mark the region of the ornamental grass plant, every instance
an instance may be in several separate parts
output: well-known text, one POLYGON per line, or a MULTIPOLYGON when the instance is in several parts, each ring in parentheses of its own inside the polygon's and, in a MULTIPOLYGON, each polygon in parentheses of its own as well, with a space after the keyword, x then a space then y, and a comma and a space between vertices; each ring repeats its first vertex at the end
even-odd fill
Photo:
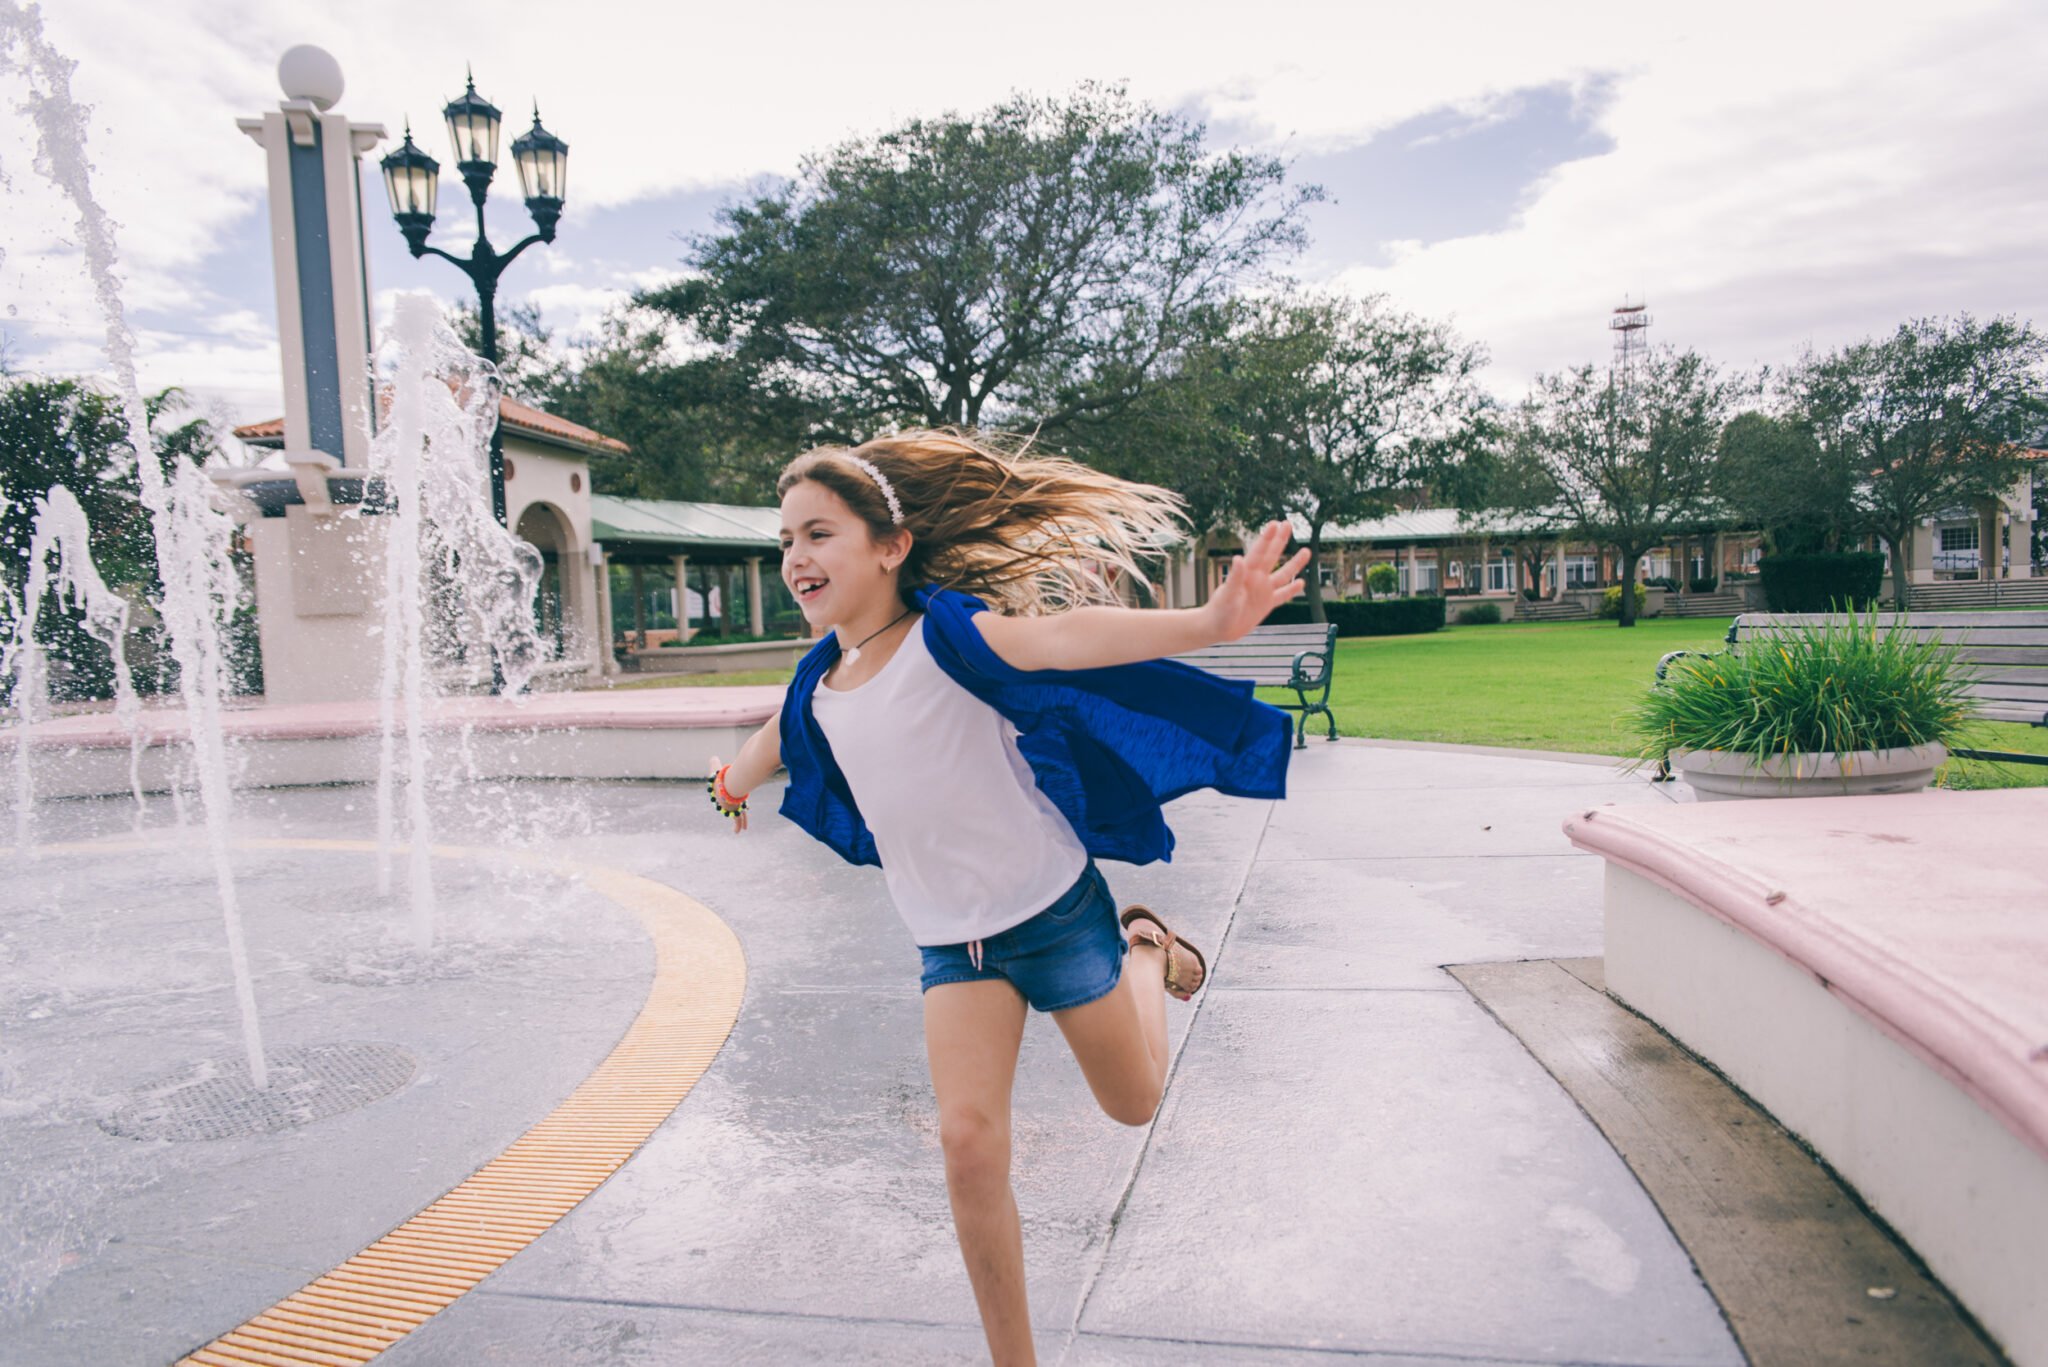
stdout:
POLYGON ((1665 762, 1682 751, 1718 751, 1746 755, 1756 769, 1773 756, 1793 754, 1846 755, 1939 743, 1950 749, 1969 732, 1970 668, 1939 634, 1885 629, 1876 610, 1782 628, 1749 638, 1736 651, 1677 657, 1627 720, 1640 742, 1639 760, 1665 762))

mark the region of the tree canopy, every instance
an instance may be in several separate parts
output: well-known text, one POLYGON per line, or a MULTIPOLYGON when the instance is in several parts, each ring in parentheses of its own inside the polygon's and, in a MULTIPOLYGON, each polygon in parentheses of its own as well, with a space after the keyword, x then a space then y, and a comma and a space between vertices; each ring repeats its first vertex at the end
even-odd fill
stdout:
MULTIPOLYGON (((1228 414, 1243 465, 1252 470, 1277 513, 1297 515, 1307 526, 1312 557, 1319 555, 1323 533, 1332 526, 1382 516, 1404 499, 1418 500, 1473 441, 1491 406, 1476 380, 1486 355, 1481 347, 1459 341, 1448 325, 1398 311, 1382 297, 1297 293, 1246 302, 1228 342, 1233 356, 1228 414)), ((1320 621, 1320 575, 1308 576, 1310 613, 1320 621)))
MULTIPOLYGON (((1680 528, 1705 516, 1719 438, 1739 389, 1698 352, 1655 348, 1625 376, 1611 375, 1590 364, 1539 376, 1517 416, 1518 440, 1554 483, 1558 500, 1577 534, 1618 550, 1622 584, 1634 584, 1637 561, 1680 528)), ((1634 594, 1622 592, 1620 625, 1635 624, 1634 594)))
MULTIPOLYGON (((0 620, 21 609, 37 507, 52 486, 63 484, 77 498, 90 523, 90 554, 103 581, 135 602, 162 598, 151 518, 141 499, 139 477, 118 399, 76 379, 0 376, 0 620)), ((186 414, 183 393, 168 388, 146 399, 156 458, 168 473, 179 460, 202 466, 217 453, 217 439, 208 421, 186 414)), ((80 613, 53 598, 39 615, 38 638, 52 653, 77 667, 76 687, 86 696, 104 692, 111 674, 104 649, 78 626, 80 613)), ((139 677, 138 687, 159 682, 139 677)))
POLYGON ((1909 548, 1915 527, 1926 520, 2008 492, 2027 468, 2021 442, 2040 427, 2048 343, 2028 325, 2003 317, 1980 323, 1966 314, 1953 319, 1921 318, 1904 323, 1888 338, 1865 340, 1827 354, 1808 357, 1787 383, 1791 409, 1813 442, 1820 467, 1838 473, 1851 519, 1882 539, 1891 555, 1896 606, 1903 610, 1910 604, 1909 548))
POLYGON ((1201 126, 1133 100, 1120 87, 1085 85, 1062 99, 1020 95, 979 114, 922 119, 807 159, 796 177, 722 210, 719 229, 691 240, 685 280, 640 296, 748 373, 779 382, 813 402, 819 437, 851 441, 897 424, 1059 429, 1131 404, 1176 363, 1184 349, 1213 330, 1231 292, 1303 246, 1302 206, 1321 196, 1314 187, 1288 187, 1280 159, 1238 151, 1211 152, 1201 126))

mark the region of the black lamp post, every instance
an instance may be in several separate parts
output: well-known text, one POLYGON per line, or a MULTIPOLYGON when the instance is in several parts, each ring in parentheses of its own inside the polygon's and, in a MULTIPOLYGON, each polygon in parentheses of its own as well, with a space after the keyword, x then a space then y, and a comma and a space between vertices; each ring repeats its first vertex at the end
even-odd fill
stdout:
MULTIPOLYGON (((439 164, 412 142, 408 122, 403 145, 381 161, 392 213, 415 259, 430 253, 451 261, 468 275, 477 289, 482 355, 494 365, 499 361, 494 301, 498 278, 514 259, 535 242, 552 242, 565 199, 567 144, 542 128, 536 106, 532 129, 514 141, 512 148, 526 204, 538 230, 500 254, 485 234, 484 203, 497 166, 501 113, 478 94, 470 77, 464 94, 443 108, 449 136, 457 157, 457 167, 468 187, 476 209, 478 234, 467 259, 427 244, 436 206, 439 164)), ((494 415, 489 459, 494 517, 505 526, 507 517, 500 425, 494 415)))

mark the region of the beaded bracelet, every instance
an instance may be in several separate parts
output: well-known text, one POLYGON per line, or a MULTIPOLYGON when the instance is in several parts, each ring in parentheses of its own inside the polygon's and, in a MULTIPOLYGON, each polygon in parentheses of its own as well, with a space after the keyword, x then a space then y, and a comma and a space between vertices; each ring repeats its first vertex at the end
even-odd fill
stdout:
POLYGON ((747 810, 747 798, 734 799, 724 785, 724 778, 731 765, 725 765, 706 781, 707 788, 712 804, 721 816, 730 817, 742 814, 747 810))

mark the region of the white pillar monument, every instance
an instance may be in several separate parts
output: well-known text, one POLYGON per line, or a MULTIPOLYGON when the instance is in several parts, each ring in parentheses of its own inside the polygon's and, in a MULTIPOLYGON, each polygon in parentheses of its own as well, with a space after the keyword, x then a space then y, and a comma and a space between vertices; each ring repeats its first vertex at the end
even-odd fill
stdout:
POLYGON ((358 160, 386 136, 382 125, 352 122, 334 108, 345 87, 339 64, 319 48, 300 46, 285 52, 277 71, 285 98, 274 111, 236 123, 265 153, 284 398, 283 457, 290 474, 264 469, 219 472, 216 482, 242 495, 231 504, 253 547, 265 700, 274 703, 341 701, 374 697, 378 686, 379 652, 365 649, 380 601, 386 527, 368 503, 336 503, 335 480, 345 489, 368 490, 369 441, 376 422, 369 357, 372 343, 358 160))

